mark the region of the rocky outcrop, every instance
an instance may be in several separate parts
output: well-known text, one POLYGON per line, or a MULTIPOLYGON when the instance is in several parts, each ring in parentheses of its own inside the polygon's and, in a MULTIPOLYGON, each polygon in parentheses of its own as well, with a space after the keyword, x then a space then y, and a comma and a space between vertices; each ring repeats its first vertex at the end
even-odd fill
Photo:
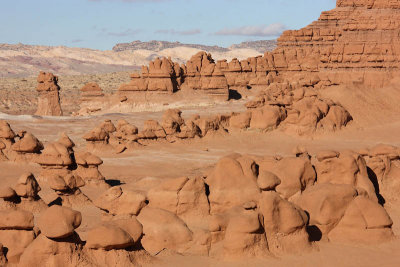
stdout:
POLYGON ((359 0, 338 0, 336 8, 330 11, 322 12, 319 20, 300 30, 285 31, 278 40, 278 47, 274 51, 265 53, 262 59, 266 71, 276 71, 283 75, 292 76, 295 72, 309 77, 311 73, 319 73, 321 80, 320 85, 325 86, 341 84, 362 84, 369 86, 381 87, 390 81, 393 76, 393 72, 397 72, 400 55, 398 48, 400 41, 398 34, 399 5, 396 1, 378 0, 367 1, 359 0))
POLYGON ((40 72, 40 73, 37 79, 38 85, 36 89, 39 93, 38 102, 38 108, 35 115, 46 116, 62 116, 62 112, 60 102, 59 92, 60 88, 58 85, 58 77, 50 73, 40 72))
POLYGON ((161 123, 154 120, 148 120, 144 122, 143 129, 139 131, 137 127, 124 120, 119 120, 115 126, 110 120, 107 120, 85 134, 83 137, 87 142, 87 149, 90 151, 107 150, 112 149, 117 153, 121 153, 128 149, 134 148, 138 146, 147 145, 153 142, 160 141, 174 142, 178 140, 195 138, 197 137, 201 138, 214 133, 227 133, 227 128, 229 125, 229 115, 218 115, 206 117, 202 117, 195 115, 185 121, 181 116, 182 111, 175 109, 165 111, 161 123))
POLYGON ((20 258, 19 266, 31 266, 35 265, 42 266, 47 266, 52 265, 55 263, 59 266, 71 266, 78 265, 83 244, 79 236, 74 230, 80 226, 82 220, 81 213, 64 207, 56 206, 52 206, 42 213, 37 221, 37 225, 40 230, 40 235, 32 242, 26 248, 20 258))
POLYGON ((46 209, 47 207, 46 203, 42 200, 38 194, 42 190, 38 183, 36 179, 32 173, 26 173, 21 175, 16 184, 13 188, 9 187, 4 187, 0 189, 0 196, 3 200, 0 204, 1 209, 17 208, 23 210, 35 213, 38 213, 46 209))
POLYGON ((90 153, 86 152, 79 152, 75 153, 73 149, 74 143, 67 135, 63 134, 58 142, 50 143, 47 144, 36 162, 42 167, 40 175, 40 180, 48 184, 50 188, 54 190, 59 197, 58 201, 62 201, 62 205, 72 207, 76 206, 87 205, 91 203, 90 199, 78 188, 85 186, 86 184, 99 187, 109 188, 105 181, 105 179, 98 169, 98 166, 102 164, 102 160, 90 153))
POLYGON ((216 65, 211 55, 204 52, 199 52, 193 56, 183 67, 183 84, 179 87, 183 90, 204 90, 207 94, 216 96, 221 98, 227 100, 229 96, 228 84, 224 75, 220 68, 216 65))
POLYGON ((112 187, 106 191, 98 198, 94 202, 95 205, 102 210, 111 215, 138 215, 142 208, 146 206, 146 197, 142 192, 124 190, 120 187, 112 187))
POLYGON ((211 96, 227 100, 229 95, 228 85, 225 77, 222 71, 214 62, 210 54, 203 52, 199 52, 190 59, 186 64, 181 66, 170 59, 165 58, 152 60, 148 67, 143 66, 141 75, 135 73, 131 75, 131 82, 127 84, 122 84, 118 91, 122 95, 127 96, 127 92, 134 92, 138 91, 149 92, 173 93, 179 90, 194 90, 199 91, 211 96))
POLYGON ((298 83, 281 82, 279 83, 275 82, 270 85, 267 91, 260 93, 256 99, 251 101, 246 104, 248 111, 244 113, 236 114, 231 115, 230 126, 237 129, 253 129, 265 131, 273 130, 278 128, 284 131, 298 135, 312 134, 317 131, 334 131, 339 130, 347 125, 352 119, 350 113, 339 104, 327 99, 320 97, 317 91, 314 87, 315 83, 320 80, 315 74, 313 80, 305 81, 304 79, 302 84, 298 83))
POLYGON ((120 86, 119 91, 155 91, 167 93, 174 93, 177 89, 176 79, 179 74, 180 68, 178 64, 172 62, 171 59, 164 58, 160 59, 158 58, 150 62, 148 67, 144 66, 142 68, 142 76, 135 74, 131 74, 131 82, 120 86))
POLYGON ((67 147, 63 144, 56 142, 47 144, 36 162, 42 167, 42 171, 40 175, 40 180, 46 181, 54 176, 65 176, 69 174, 73 164, 73 159, 70 152, 67 147))
POLYGON ((88 152, 79 152, 75 153, 75 160, 77 165, 77 169, 73 172, 77 175, 82 178, 85 183, 88 183, 98 185, 105 185, 105 179, 98 169, 98 168, 103 162, 100 158, 88 152))
POLYGON ((14 161, 23 161, 28 162, 35 161, 39 156, 44 147, 42 143, 33 135, 32 134, 25 131, 22 131, 17 134, 18 138, 12 146, 12 150, 15 152, 14 161))
MULTIPOLYGON (((311 243, 320 240, 340 244, 349 243, 366 244, 386 242, 393 239, 392 220, 384 207, 380 204, 379 187, 399 177, 400 148, 382 144, 359 152, 345 151, 321 151, 311 157, 305 148, 297 147, 294 151, 297 156, 256 156, 233 154, 222 158, 211 171, 201 177, 182 177, 170 179, 162 178, 136 190, 131 190, 117 186, 109 188, 92 203, 103 211, 102 221, 85 231, 86 242, 82 242, 75 230, 83 220, 81 213, 64 206, 71 204, 71 192, 76 192, 81 185, 77 176, 73 176, 74 169, 68 174, 46 181, 63 199, 61 207, 53 204, 50 208, 44 207, 37 220, 27 208, 19 202, 38 202, 40 187, 32 174, 22 175, 14 189, 6 187, 0 189, 1 206, 0 227, 0 241, 7 252, 2 261, 23 266, 40 265, 55 261, 61 266, 75 265, 79 262, 97 263, 102 260, 111 264, 122 261, 128 265, 137 260, 136 253, 147 259, 148 255, 157 255, 165 250, 186 255, 199 255, 230 259, 241 258, 258 258, 308 252, 319 243, 311 243)), ((180 112, 172 110, 164 117, 163 124, 171 135, 186 122, 180 120, 180 112)), ((76 155, 76 162, 84 167, 97 164, 102 161, 90 154, 76 155)), ((52 163, 61 162, 62 156, 50 153, 54 144, 44 149, 42 162, 52 163)), ((59 141, 73 159, 75 154, 69 138, 62 136, 59 141)), ((116 128, 108 121, 101 126, 108 132, 117 132, 122 122, 116 128)))

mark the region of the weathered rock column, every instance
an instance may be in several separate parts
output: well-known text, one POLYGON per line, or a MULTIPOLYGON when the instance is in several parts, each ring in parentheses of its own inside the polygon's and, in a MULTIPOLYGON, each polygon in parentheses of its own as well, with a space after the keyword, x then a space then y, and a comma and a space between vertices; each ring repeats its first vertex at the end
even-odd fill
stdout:
POLYGON ((38 85, 36 89, 39 93, 38 100, 38 108, 35 115, 48 116, 62 116, 62 112, 60 102, 59 92, 60 88, 57 83, 59 78, 51 73, 40 72, 37 81, 38 81, 38 85))

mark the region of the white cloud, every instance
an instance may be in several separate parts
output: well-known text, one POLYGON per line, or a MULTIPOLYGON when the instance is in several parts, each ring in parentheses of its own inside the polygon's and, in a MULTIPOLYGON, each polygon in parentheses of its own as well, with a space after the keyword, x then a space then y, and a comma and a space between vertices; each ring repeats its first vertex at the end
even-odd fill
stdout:
POLYGON ((155 33, 159 34, 163 34, 180 35, 195 35, 200 34, 203 32, 199 29, 192 29, 181 31, 177 31, 173 29, 163 29, 155 31, 155 33))
POLYGON ((234 28, 225 28, 215 33, 217 35, 231 35, 252 36, 260 36, 264 37, 271 36, 279 36, 286 28, 286 26, 280 23, 275 23, 273 24, 268 25, 250 26, 245 26, 234 28))

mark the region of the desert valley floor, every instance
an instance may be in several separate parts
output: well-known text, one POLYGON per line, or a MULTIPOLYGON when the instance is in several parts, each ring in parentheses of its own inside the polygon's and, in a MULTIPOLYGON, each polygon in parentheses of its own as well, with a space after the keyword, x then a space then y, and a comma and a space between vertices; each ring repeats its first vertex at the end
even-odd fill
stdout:
MULTIPOLYGON (((184 176, 193 177, 202 175, 214 167, 219 158, 234 153, 261 155, 272 155, 291 156, 295 147, 303 145, 312 156, 320 150, 340 150, 351 149, 355 151, 381 143, 400 146, 400 120, 380 124, 372 123, 363 126, 351 125, 339 132, 300 137, 277 131, 266 133, 255 131, 240 131, 227 134, 216 133, 203 139, 185 140, 174 143, 156 142, 119 155, 100 151, 96 153, 105 162, 99 169, 111 184, 120 184, 124 188, 137 191, 142 185, 140 181, 174 178, 184 176)), ((156 257, 156 261, 148 264, 158 266, 249 266, 264 266, 268 264, 275 266, 395 266, 400 265, 400 240, 396 239, 390 242, 378 245, 333 244, 322 241, 315 244, 312 251, 306 253, 261 259, 250 259, 235 261, 213 259, 205 256, 185 256, 170 252, 162 253, 156 257)), ((0 114, 0 118, 8 121, 15 131, 27 130, 44 142, 56 141, 61 132, 66 132, 79 148, 84 148, 85 140, 81 138, 87 131, 106 119, 124 119, 135 125, 142 125, 144 121, 150 119, 161 120, 162 112, 139 112, 128 114, 107 114, 90 117, 68 117, 52 118, 27 115, 23 116, 0 114)), ((39 175, 40 167, 35 164, 23 164, 3 161, 0 165, 1 171, 1 186, 13 185, 18 177, 28 171, 39 175)), ((400 234, 400 198, 395 189, 400 190, 400 180, 395 188, 382 188, 381 193, 386 201, 385 207, 393 220, 393 230, 396 235, 400 234)), ((190 107, 182 109, 185 118, 194 113, 205 115, 234 111, 242 111, 244 101, 229 102, 231 103, 215 104, 211 107, 190 107)), ((77 208, 82 214, 82 224, 77 230, 83 241, 87 231, 96 225, 101 218, 101 211, 93 206, 77 208)), ((52 190, 41 183, 40 197, 49 203, 57 197, 52 190)), ((85 187, 81 190, 92 200, 104 193, 96 188, 85 187)))

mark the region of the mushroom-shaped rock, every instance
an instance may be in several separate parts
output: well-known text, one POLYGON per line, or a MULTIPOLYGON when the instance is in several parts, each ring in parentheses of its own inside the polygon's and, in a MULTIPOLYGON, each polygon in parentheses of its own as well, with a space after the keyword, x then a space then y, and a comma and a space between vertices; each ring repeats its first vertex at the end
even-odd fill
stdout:
POLYGON ((37 222, 37 225, 41 231, 42 234, 49 238, 64 238, 70 236, 74 234, 74 230, 80 226, 82 219, 81 213, 73 210, 69 208, 55 205, 53 205, 41 214, 37 222))
POLYGON ((266 191, 275 190, 275 189, 281 182, 281 180, 274 174, 268 171, 261 171, 259 174, 257 181, 257 183, 260 189, 264 191, 266 191))
POLYGON ((75 159, 77 164, 83 166, 98 166, 104 163, 103 162, 99 157, 98 157, 89 152, 86 152, 82 153, 78 152, 76 153, 75 154, 75 159))
POLYGON ((133 191, 124 190, 120 187, 112 187, 106 191, 98 198, 94 202, 95 205, 101 209, 106 211, 113 215, 127 214, 132 215, 137 215, 140 211, 146 204, 146 196, 141 193, 133 191))
POLYGON ((12 145, 12 149, 17 152, 26 153, 39 153, 43 148, 43 144, 34 136, 30 133, 23 133, 21 139, 16 142, 16 143, 12 145))
POLYGON ((185 251, 188 247, 190 241, 192 241, 192 233, 184 222, 174 214, 166 210, 146 207, 141 212, 137 218, 143 226, 143 231, 144 235, 141 241, 142 245, 146 251, 153 255, 155 255, 164 249, 169 249, 173 251, 180 252, 185 251))
POLYGON ((23 198, 35 199, 38 197, 38 193, 41 189, 36 179, 32 173, 25 173, 19 178, 15 187, 15 191, 17 195, 23 198))
POLYGON ((64 131, 63 133, 61 133, 59 140, 56 142, 59 143, 65 146, 66 148, 71 149, 75 146, 75 144, 68 136, 64 131))
POLYGON ((32 230, 34 226, 34 217, 32 213, 28 211, 18 210, 7 210, 5 211, 0 211, 0 230, 32 230))
POLYGON ((56 175, 56 174, 48 177, 47 181, 51 189, 64 193, 72 192, 85 185, 85 182, 78 176, 72 174, 68 174, 64 176, 56 175))
POLYGON ((75 173, 79 176, 85 181, 92 182, 90 181, 96 182, 103 181, 105 180, 103 175, 99 172, 98 167, 98 166, 102 164, 103 162, 100 158, 94 155, 89 152, 78 152, 76 153, 75 154, 75 160, 78 166, 76 170, 75 169, 75 173))
POLYGON ((55 175, 48 179, 48 183, 51 189, 58 191, 64 191, 68 189, 68 188, 64 180, 61 176, 57 175, 55 175))
POLYGON ((97 142, 103 142, 108 141, 109 135, 109 134, 105 129, 100 127, 97 127, 86 133, 83 137, 86 141, 97 142))
POLYGON ((47 176, 47 181, 49 185, 55 192, 59 197, 56 201, 61 201, 63 207, 64 206, 73 208, 78 207, 85 205, 89 205, 93 203, 91 201, 79 188, 85 185, 85 183, 82 178, 72 173, 68 172, 67 174, 60 175, 56 173, 47 176))
POLYGON ((70 153, 67 148, 63 145, 59 143, 49 143, 42 152, 37 161, 37 163, 43 166, 57 166, 66 167, 72 164, 72 161, 70 153))
POLYGON ((119 227, 115 225, 109 224, 103 224, 89 231, 87 235, 87 240, 86 247, 92 249, 102 249, 106 250, 117 249, 122 249, 130 247, 134 244, 133 238, 125 231, 119 227))

